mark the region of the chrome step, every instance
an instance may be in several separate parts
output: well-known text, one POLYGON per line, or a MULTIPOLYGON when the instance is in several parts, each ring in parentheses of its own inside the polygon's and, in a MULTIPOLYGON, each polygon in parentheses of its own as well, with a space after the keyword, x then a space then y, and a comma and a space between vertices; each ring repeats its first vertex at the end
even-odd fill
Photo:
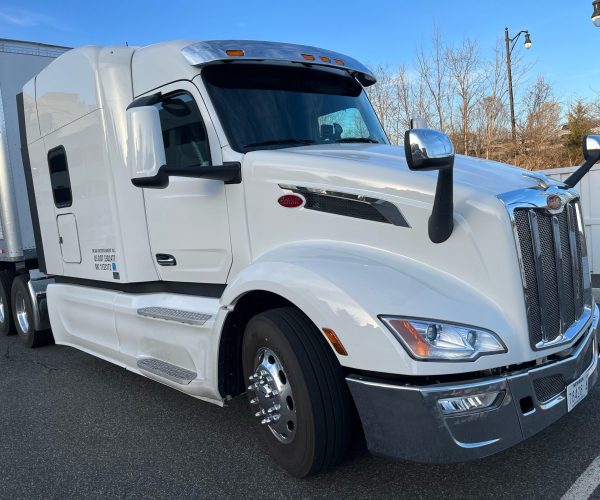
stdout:
POLYGON ((152 318, 178 322, 198 326, 204 325, 208 320, 212 318, 212 315, 208 314, 170 308, 162 307, 145 307, 137 310, 138 315, 152 318))
POLYGON ((193 371, 153 358, 141 358, 137 360, 137 365, 140 370, 148 372, 182 385, 187 385, 191 383, 191 381, 197 378, 197 373, 193 371))

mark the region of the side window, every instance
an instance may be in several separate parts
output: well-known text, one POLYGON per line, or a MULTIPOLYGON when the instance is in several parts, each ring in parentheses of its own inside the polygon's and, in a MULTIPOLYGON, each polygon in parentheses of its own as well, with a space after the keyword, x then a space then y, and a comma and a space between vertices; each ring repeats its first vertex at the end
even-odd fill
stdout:
POLYGON ((66 152, 63 146, 59 146, 50 150, 47 155, 52 190, 55 206, 58 208, 70 207, 72 204, 72 194, 66 152))
POLYGON ((356 138, 365 138, 369 137, 369 131, 360 111, 356 108, 348 108, 325 115, 319 116, 318 121, 319 127, 321 131, 321 135, 326 139, 331 137, 327 137, 328 133, 332 135, 331 139, 356 138))
POLYGON ((159 111, 165 149, 167 166, 178 167, 178 168, 194 166, 211 166, 211 161, 209 144, 206 129, 199 110, 192 96, 185 91, 168 95, 159 103, 155 105, 159 111))

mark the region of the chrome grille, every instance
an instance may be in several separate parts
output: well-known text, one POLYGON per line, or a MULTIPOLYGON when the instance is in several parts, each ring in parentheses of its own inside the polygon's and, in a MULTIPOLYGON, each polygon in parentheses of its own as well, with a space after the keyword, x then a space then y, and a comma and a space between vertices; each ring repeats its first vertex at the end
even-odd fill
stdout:
POLYGON ((545 343, 552 343, 560 339, 574 323, 580 319, 585 310, 585 281, 583 261, 586 257, 580 218, 580 210, 577 199, 568 203, 560 214, 552 214, 544 207, 515 207, 513 212, 521 258, 530 340, 533 349, 543 348, 545 343))

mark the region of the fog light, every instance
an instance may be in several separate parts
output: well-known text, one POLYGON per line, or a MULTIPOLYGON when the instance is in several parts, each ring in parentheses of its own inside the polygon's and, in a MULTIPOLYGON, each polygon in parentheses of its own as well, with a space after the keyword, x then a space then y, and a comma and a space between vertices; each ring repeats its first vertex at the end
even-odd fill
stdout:
POLYGON ((496 392, 491 392, 462 397, 451 398, 440 400, 439 399, 438 404, 443 414, 448 415, 452 414, 479 411, 500 405, 504 396, 504 391, 494 391, 496 392))

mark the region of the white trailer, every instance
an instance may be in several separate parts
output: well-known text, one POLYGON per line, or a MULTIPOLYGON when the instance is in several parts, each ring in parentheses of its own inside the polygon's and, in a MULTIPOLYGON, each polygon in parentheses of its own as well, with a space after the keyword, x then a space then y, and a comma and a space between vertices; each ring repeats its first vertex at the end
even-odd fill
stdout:
MULTIPOLYGON (((597 194, 600 193, 600 166, 596 164, 575 188, 580 193, 581 197, 583 216, 585 225, 593 286, 600 289, 600 199, 597 194)), ((543 173, 549 177, 561 181, 563 181, 579 167, 562 167, 544 170, 543 173)))
MULTIPOLYGON (((381 455, 430 462, 466 461, 496 453, 531 436, 574 409, 596 382, 598 309, 593 300, 580 201, 572 177, 562 182, 501 164, 455 155, 449 137, 432 129, 413 129, 406 132, 404 148, 391 146, 362 88, 376 82, 368 68, 346 55, 313 47, 268 42, 187 40, 140 47, 85 47, 66 52, 22 88, 20 128, 26 132, 25 166, 32 179, 31 208, 46 271, 56 280, 47 287, 48 310, 55 341, 87 352, 200 399, 220 405, 246 392, 257 429, 274 459, 291 474, 305 477, 345 458, 357 413, 370 450, 381 455)), ((584 150, 589 159, 577 176, 600 158, 600 137, 589 137, 584 150)), ((29 343, 37 343, 37 332, 20 330, 19 335, 29 343)))
POLYGON ((0 288, 0 332, 7 334, 13 332, 15 323, 12 319, 11 295, 12 281, 18 275, 22 275, 19 279, 27 282, 27 288, 33 307, 30 328, 45 332, 49 327, 45 305, 45 288, 49 281, 42 273, 38 272, 38 253, 36 249, 32 218, 37 218, 37 212, 31 212, 28 199, 27 182, 22 162, 21 141, 18 122, 16 96, 20 93, 24 84, 38 73, 54 59, 64 53, 68 48, 38 43, 0 39, 0 281, 5 285, 0 288))

